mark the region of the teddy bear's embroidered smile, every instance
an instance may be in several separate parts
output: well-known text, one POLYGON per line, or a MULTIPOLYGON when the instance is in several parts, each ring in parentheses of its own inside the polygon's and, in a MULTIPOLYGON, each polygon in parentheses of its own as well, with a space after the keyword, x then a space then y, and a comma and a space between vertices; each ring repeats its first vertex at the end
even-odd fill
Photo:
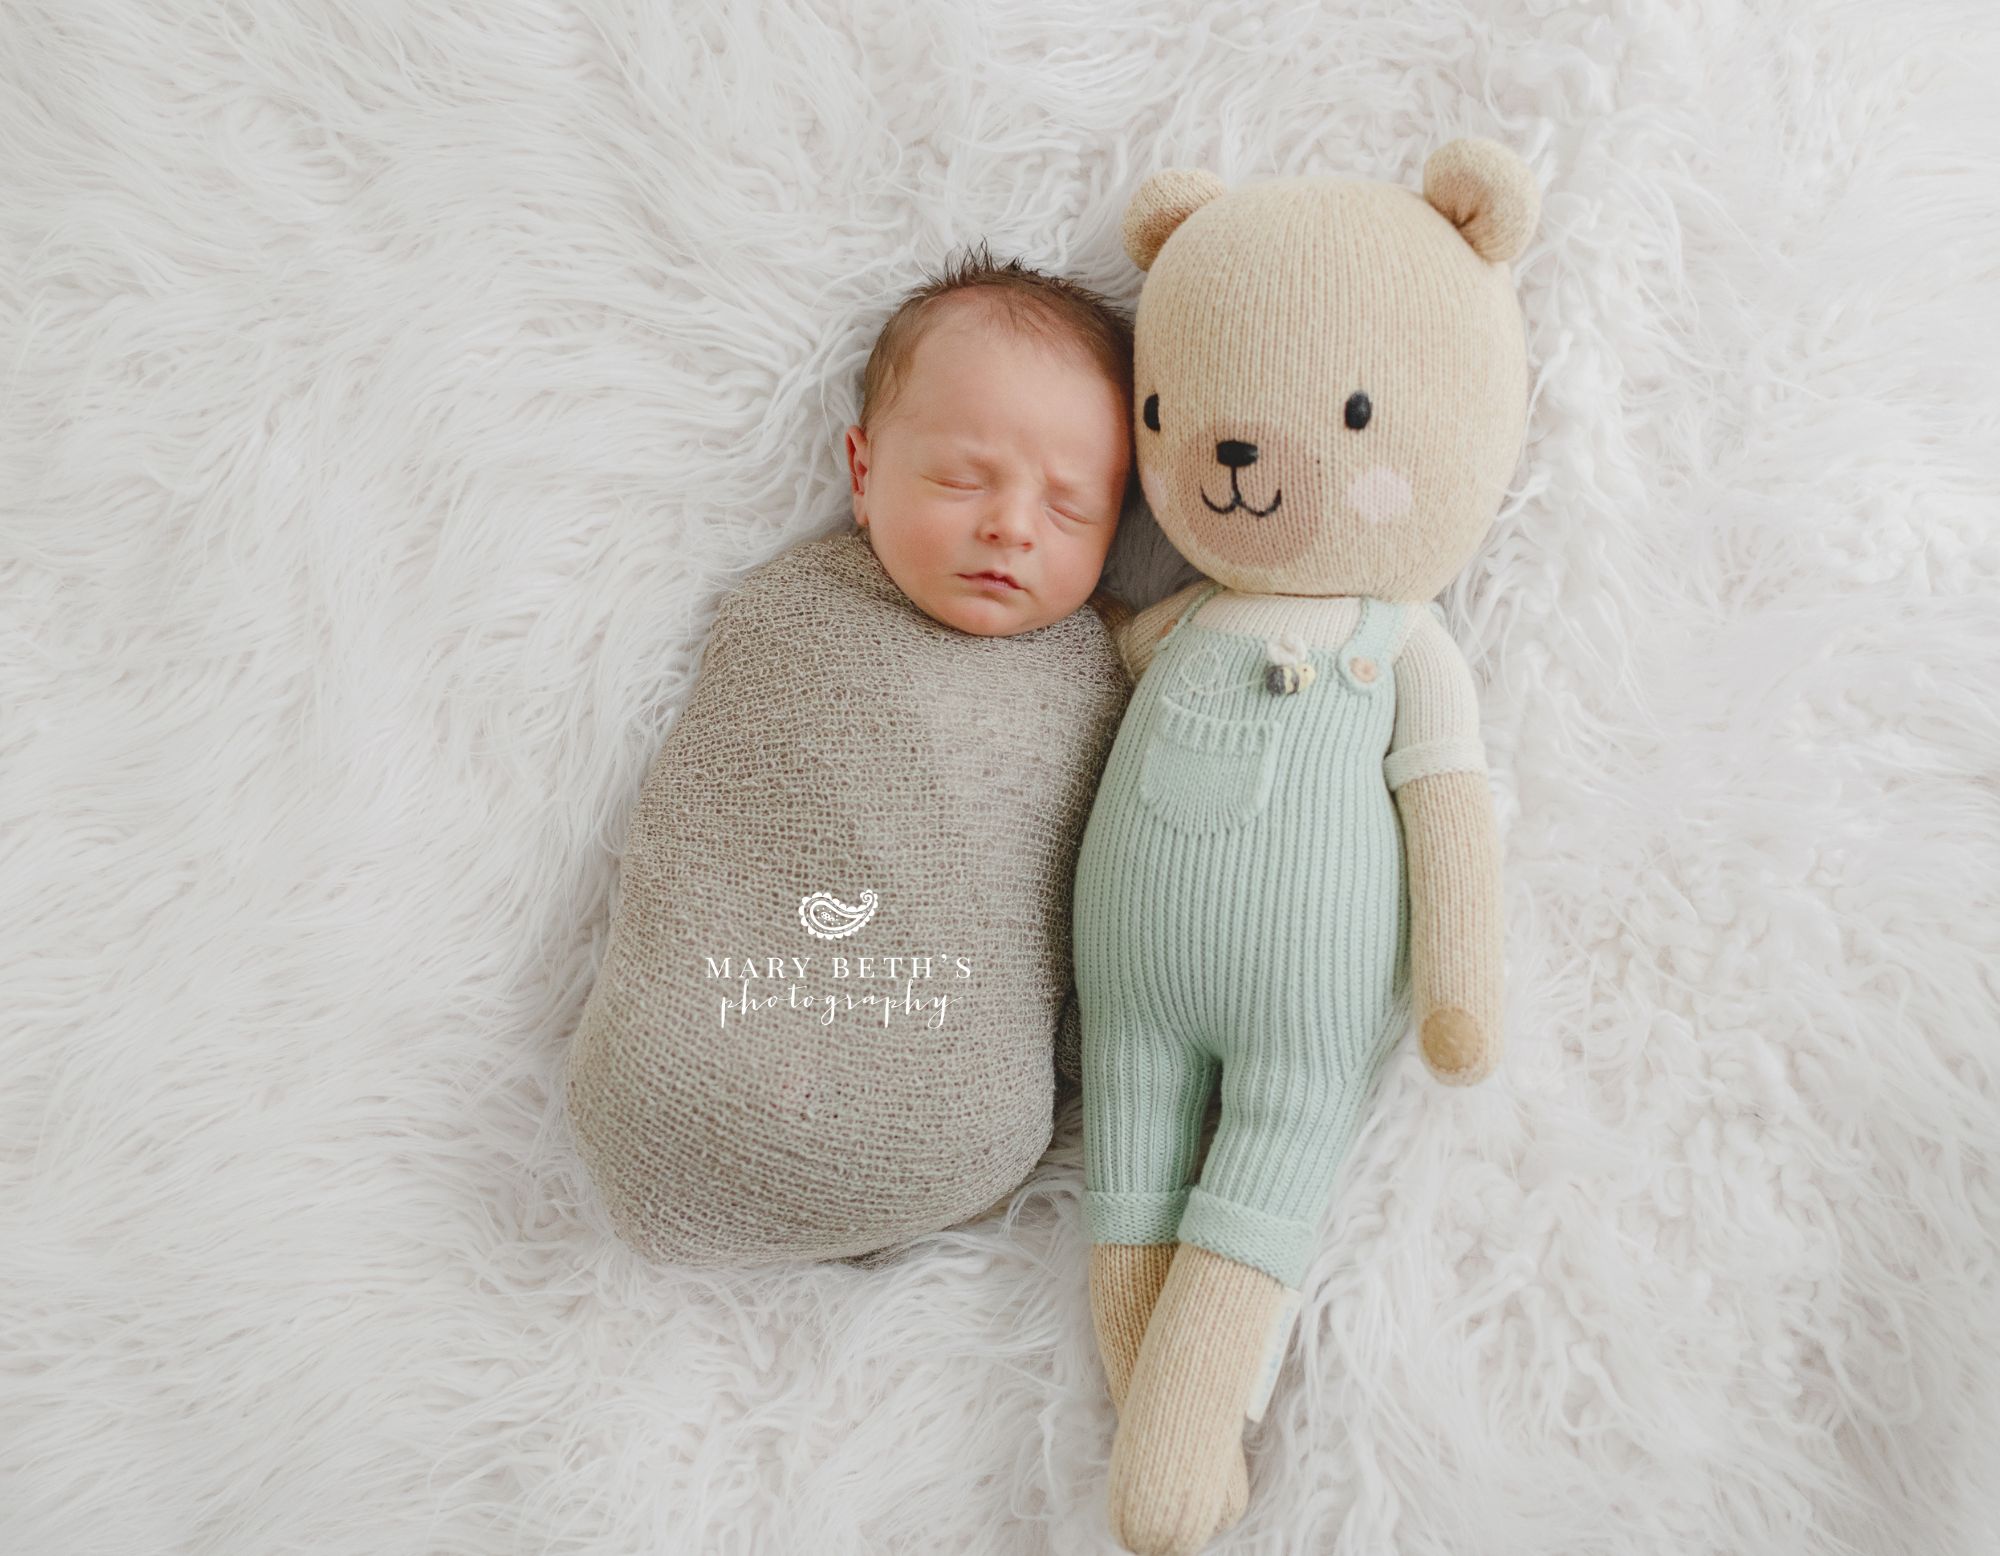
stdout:
POLYGON ((1201 491, 1202 501, 1215 513, 1224 515, 1241 507, 1257 517, 1263 517, 1276 510, 1282 500, 1282 490, 1276 491, 1269 505, 1259 510, 1242 496, 1238 482, 1237 471, 1255 462, 1258 456, 1257 445, 1236 440, 1223 440, 1217 444, 1217 460, 1230 469, 1231 501, 1227 507, 1220 507, 1207 498, 1205 490, 1201 491))

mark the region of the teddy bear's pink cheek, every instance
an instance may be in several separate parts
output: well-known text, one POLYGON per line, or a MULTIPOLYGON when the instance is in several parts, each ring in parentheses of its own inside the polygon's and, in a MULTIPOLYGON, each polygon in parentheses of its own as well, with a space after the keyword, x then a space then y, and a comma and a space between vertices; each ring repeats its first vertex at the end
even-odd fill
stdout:
POLYGON ((1358 476, 1348 488, 1347 501, 1370 524, 1381 524, 1397 518, 1409 509, 1413 500, 1412 488, 1403 475, 1388 466, 1375 466, 1358 476))

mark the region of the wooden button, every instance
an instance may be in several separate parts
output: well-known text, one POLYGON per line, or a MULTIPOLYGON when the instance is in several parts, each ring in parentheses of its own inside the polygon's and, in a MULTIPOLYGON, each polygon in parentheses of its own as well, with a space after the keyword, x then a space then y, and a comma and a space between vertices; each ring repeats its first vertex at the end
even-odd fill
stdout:
POLYGON ((1372 683, 1378 674, 1377 663, 1370 657, 1356 657, 1350 661, 1350 668, 1356 679, 1365 683, 1372 683))

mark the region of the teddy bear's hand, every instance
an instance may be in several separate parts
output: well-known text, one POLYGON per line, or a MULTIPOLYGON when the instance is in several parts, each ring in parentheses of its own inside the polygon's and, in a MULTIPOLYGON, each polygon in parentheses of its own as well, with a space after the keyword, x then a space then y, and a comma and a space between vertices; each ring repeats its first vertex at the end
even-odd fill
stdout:
POLYGON ((1433 1075, 1447 1085, 1472 1085, 1490 1075, 1498 1059, 1500 1045, 1496 1034, 1487 1033, 1473 1016, 1452 1006, 1435 1008, 1423 1021, 1420 1037, 1421 1055, 1433 1075))

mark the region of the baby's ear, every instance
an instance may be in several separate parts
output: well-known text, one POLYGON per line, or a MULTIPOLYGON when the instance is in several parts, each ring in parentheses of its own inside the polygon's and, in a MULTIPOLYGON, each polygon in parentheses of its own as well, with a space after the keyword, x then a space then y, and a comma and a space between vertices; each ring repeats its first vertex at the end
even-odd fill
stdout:
POLYGON ((1467 136, 1447 143, 1433 152, 1424 165, 1423 190, 1425 200, 1453 223, 1475 252, 1490 263, 1510 262, 1526 248, 1539 216, 1540 193, 1530 169, 1512 150, 1492 140, 1467 136))
POLYGON ((1144 180, 1130 201, 1123 218, 1123 242, 1129 257, 1141 271, 1149 270, 1163 245, 1183 221, 1197 209, 1226 192, 1221 179, 1205 170, 1167 169, 1156 172, 1144 180))

